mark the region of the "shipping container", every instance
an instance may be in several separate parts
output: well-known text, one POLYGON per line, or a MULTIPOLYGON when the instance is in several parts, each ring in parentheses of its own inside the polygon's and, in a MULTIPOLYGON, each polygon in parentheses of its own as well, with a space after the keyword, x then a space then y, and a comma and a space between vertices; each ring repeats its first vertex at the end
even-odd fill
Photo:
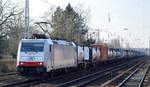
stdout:
POLYGON ((89 47, 85 46, 84 48, 83 46, 84 54, 84 61, 90 61, 89 50, 90 52, 89 47))
POLYGON ((78 56, 78 63, 83 63, 84 57, 84 52, 83 47, 79 46, 77 46, 78 56))
POLYGON ((97 60, 97 52, 96 48, 92 47, 89 47, 89 53, 90 61, 92 62, 96 62, 97 60))
POLYGON ((100 51, 100 60, 103 61, 107 61, 108 59, 108 46, 104 45, 93 45, 93 46, 98 48, 100 51))

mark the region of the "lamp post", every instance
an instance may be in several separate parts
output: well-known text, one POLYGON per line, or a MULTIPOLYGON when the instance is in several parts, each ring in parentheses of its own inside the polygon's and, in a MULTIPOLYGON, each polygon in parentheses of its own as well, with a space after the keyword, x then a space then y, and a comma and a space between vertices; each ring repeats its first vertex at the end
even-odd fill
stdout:
MULTIPOLYGON (((126 41, 125 43, 126 47, 126 49, 129 48, 129 43, 128 45, 126 41)), ((128 28, 123 28, 124 31, 128 31, 128 28)))

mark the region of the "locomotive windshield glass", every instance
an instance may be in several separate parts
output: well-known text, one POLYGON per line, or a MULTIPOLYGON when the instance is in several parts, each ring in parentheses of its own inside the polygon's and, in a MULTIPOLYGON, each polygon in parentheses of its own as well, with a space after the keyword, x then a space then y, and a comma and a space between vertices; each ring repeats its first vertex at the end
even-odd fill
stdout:
POLYGON ((44 43, 29 43, 25 42, 21 44, 21 52, 42 52, 44 47, 44 43))

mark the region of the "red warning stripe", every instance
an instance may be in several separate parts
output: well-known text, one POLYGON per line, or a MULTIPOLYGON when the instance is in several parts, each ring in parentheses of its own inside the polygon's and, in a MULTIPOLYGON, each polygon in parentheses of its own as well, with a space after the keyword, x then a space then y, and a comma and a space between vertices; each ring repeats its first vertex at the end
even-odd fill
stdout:
POLYGON ((43 66, 43 62, 19 62, 19 66, 43 66))

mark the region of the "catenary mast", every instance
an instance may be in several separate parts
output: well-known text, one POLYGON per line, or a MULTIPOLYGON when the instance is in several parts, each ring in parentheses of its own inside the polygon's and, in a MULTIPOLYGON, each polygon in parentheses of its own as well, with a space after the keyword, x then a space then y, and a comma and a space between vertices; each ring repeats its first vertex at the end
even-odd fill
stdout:
POLYGON ((28 40, 29 36, 29 0, 25 0, 25 32, 26 30, 25 34, 25 38, 27 38, 28 40))

